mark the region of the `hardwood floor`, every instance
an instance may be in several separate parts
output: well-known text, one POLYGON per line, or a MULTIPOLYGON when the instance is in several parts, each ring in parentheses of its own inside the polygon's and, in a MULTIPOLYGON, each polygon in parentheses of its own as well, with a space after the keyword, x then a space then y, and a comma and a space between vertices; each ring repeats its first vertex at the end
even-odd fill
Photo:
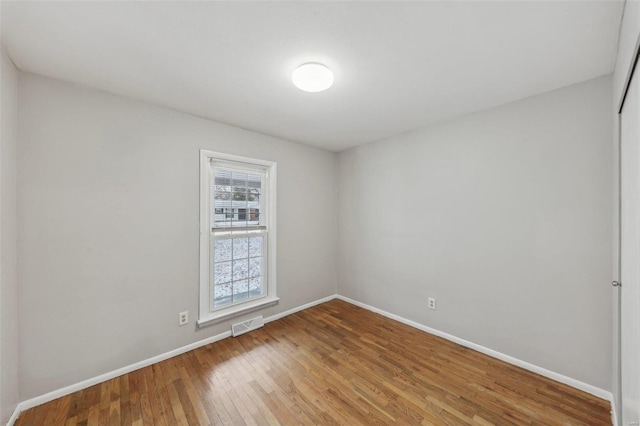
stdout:
POLYGON ((338 300, 334 300, 270 323, 251 333, 217 342, 61 398, 22 413, 16 425, 113 425, 304 424, 333 425, 337 424, 508 425, 611 425, 609 403, 591 395, 338 300))

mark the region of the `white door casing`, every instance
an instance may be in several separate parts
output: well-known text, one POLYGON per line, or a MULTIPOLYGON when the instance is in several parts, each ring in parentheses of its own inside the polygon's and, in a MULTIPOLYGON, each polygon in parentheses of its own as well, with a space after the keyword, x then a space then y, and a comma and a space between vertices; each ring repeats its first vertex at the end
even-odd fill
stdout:
POLYGON ((620 348, 621 362, 622 424, 626 426, 640 425, 640 224, 640 137, 639 94, 638 75, 631 79, 620 118, 620 280, 623 286, 619 288, 621 301, 621 339, 620 348))

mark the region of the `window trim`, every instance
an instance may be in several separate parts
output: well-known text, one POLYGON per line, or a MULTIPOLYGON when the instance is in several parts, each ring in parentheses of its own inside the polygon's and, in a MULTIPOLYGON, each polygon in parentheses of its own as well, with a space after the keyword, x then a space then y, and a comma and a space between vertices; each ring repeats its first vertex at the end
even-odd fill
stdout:
POLYGON ((276 289, 276 243, 277 237, 276 222, 276 208, 277 166, 275 162, 211 151, 202 149, 200 153, 200 269, 199 292, 199 315, 197 323, 198 327, 214 324, 229 318, 277 304, 279 300, 276 289), (224 308, 213 311, 210 310, 210 259, 211 255, 210 240, 211 230, 209 197, 209 172, 212 159, 216 161, 224 161, 246 164, 248 168, 256 166, 266 168, 267 177, 267 199, 266 210, 268 235, 266 256, 267 284, 266 295, 224 308))

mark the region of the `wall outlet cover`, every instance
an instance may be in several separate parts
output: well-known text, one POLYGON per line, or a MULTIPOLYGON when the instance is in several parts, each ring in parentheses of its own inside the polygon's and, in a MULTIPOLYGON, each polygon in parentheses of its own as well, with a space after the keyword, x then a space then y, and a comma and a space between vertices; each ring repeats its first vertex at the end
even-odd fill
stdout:
POLYGON ((179 326, 185 325, 188 324, 188 311, 184 311, 184 312, 179 313, 179 326))

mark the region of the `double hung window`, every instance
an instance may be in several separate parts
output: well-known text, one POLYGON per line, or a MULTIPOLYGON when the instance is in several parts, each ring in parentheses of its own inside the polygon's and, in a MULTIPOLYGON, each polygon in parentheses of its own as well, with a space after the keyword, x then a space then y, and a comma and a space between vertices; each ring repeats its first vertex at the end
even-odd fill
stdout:
POLYGON ((259 160, 205 151, 201 151, 201 245, 200 314, 199 325, 276 303, 275 278, 275 163, 259 160))

